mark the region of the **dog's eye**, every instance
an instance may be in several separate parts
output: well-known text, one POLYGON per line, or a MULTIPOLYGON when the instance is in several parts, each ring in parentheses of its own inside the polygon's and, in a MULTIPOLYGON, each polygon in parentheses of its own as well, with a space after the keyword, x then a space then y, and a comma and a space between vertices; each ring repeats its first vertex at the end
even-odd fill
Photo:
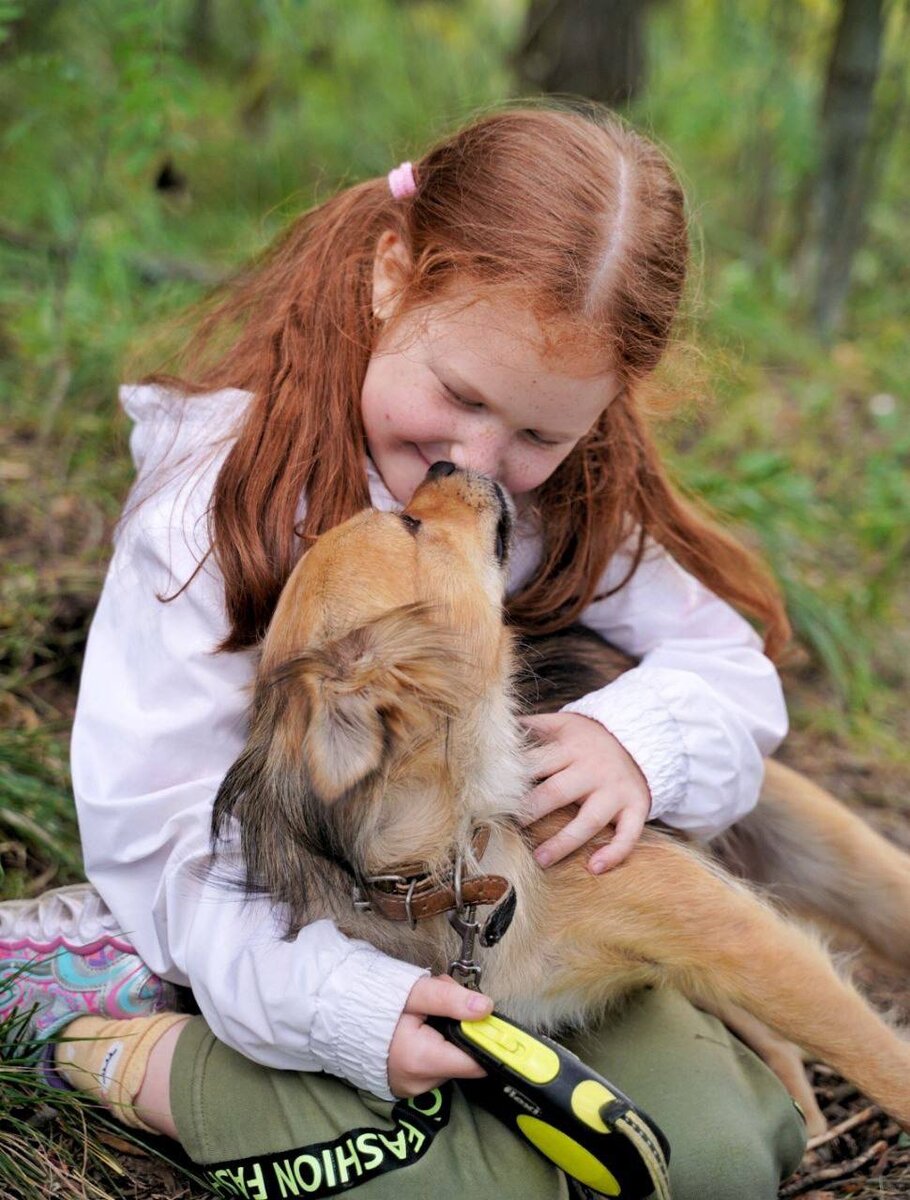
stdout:
POLYGON ((505 493, 500 485, 494 481, 493 486, 499 503, 500 513, 496 528, 495 539, 495 552, 497 560, 500 566, 504 566, 509 552, 512 530, 512 520, 510 507, 505 493))
POLYGON ((415 535, 420 530, 422 523, 420 520, 406 513, 401 513, 400 518, 403 523, 410 533, 415 535))
POLYGON ((497 523, 496 535, 495 552, 497 560, 500 564, 504 563, 508 552, 511 522, 505 513, 497 523))

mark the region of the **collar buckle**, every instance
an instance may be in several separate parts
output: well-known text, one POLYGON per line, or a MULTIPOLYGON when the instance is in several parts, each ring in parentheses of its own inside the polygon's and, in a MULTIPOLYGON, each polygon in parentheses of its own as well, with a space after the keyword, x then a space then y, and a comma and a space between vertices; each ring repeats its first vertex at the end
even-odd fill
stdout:
POLYGON ((354 910, 359 913, 370 913, 373 911, 371 903, 367 895, 363 884, 358 882, 353 885, 351 889, 351 897, 354 910))

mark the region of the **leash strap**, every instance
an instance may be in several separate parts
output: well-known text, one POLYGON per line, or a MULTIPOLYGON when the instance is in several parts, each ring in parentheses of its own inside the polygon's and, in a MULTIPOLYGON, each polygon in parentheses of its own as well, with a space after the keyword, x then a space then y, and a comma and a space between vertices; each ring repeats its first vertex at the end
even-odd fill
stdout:
POLYGON ((644 1122, 634 1110, 629 1110, 616 1121, 616 1127, 635 1145, 652 1181, 655 1200, 671 1200, 668 1163, 661 1146, 650 1127, 644 1122))
MULTIPOLYGON (((396 1102, 385 1123, 346 1130, 333 1139, 246 1158, 219 1162, 196 1167, 210 1191, 219 1197, 250 1200, 287 1200, 291 1197, 332 1197, 358 1187, 381 1175, 414 1165, 426 1155, 436 1137, 450 1122, 452 1084, 448 1083, 420 1096, 396 1102)), ((403 1195, 408 1184, 402 1183, 403 1195)))

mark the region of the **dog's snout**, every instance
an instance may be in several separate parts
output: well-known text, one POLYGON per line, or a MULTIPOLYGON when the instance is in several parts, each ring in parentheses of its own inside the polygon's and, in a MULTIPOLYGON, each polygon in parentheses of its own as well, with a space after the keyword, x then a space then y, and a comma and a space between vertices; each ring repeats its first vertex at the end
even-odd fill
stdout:
POLYGON ((427 472, 426 480, 429 481, 447 477, 453 475, 458 469, 453 463, 446 461, 438 461, 431 465, 427 472))
POLYGON ((448 461, 438 461, 429 468, 422 483, 413 496, 407 511, 416 515, 420 519, 437 517, 453 504, 456 509, 463 506, 479 515, 496 516, 494 547, 497 561, 503 567, 508 557, 514 520, 514 507, 506 491, 496 480, 467 469, 463 469, 448 461), (448 480, 452 480, 448 485, 433 487, 426 486, 448 480))

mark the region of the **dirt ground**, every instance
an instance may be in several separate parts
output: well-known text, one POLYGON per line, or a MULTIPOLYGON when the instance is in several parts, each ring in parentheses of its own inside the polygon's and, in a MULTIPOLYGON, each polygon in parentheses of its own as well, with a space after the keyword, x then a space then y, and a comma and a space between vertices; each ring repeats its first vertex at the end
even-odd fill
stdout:
MULTIPOLYGON (((808 1200, 883 1200, 910 1196, 910 1136, 857 1093, 856 1089, 822 1065, 811 1067, 811 1078, 829 1127, 824 1139, 807 1152, 798 1173, 785 1183, 780 1192, 780 1198, 804 1197, 808 1200)), ((813 734, 798 731, 790 734, 780 753, 780 758, 820 783, 849 804, 885 836, 910 852, 910 810, 907 806, 910 782, 907 771, 886 764, 859 760, 835 740, 824 740, 813 734)), ((910 1023, 910 979, 895 968, 864 956, 857 961, 853 977, 882 1010, 889 1011, 897 1022, 910 1023)))

